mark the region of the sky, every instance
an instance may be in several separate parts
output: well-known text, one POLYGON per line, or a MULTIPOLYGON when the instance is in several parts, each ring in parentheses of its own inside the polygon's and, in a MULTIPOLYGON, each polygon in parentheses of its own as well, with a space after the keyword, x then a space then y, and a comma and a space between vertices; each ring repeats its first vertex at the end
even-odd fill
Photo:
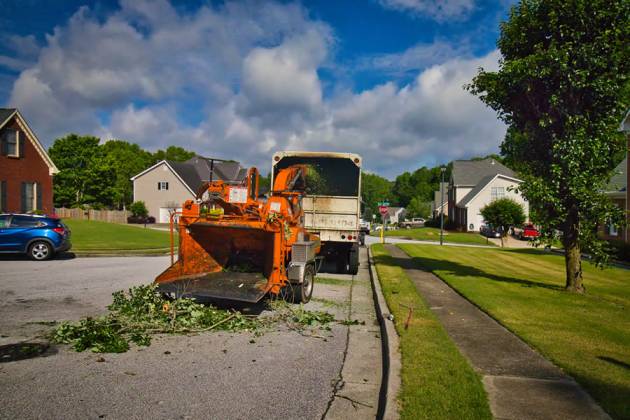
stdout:
POLYGON ((247 165, 257 165, 264 173, 275 150, 351 151, 363 155, 364 169, 391 178, 405 171, 497 152, 506 130, 494 112, 463 88, 481 68, 495 70, 501 57, 495 46, 501 21, 506 19, 513 0, 382 0, 244 1, 116 0, 109 1, 1 0, 0 9, 0 106, 19 108, 43 144, 48 147, 59 137, 73 133, 134 142, 151 151, 175 144, 205 156, 238 160, 247 165))

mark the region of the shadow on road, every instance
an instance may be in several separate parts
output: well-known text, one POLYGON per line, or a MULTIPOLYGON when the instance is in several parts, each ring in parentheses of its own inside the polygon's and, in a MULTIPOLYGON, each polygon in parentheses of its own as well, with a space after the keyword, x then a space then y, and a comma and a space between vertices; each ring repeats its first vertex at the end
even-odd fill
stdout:
MULTIPOLYGON (((0 254, 0 261, 32 261, 28 256, 24 254, 14 253, 0 254)), ((72 252, 64 252, 62 253, 55 254, 52 260, 70 260, 76 258, 76 255, 72 252)))

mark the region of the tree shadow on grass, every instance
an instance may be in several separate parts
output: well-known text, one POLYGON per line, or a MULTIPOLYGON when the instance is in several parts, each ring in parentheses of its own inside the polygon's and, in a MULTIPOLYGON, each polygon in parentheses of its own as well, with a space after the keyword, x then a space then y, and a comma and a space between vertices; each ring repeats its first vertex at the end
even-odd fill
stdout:
POLYGON ((477 268, 454 262, 425 257, 416 257, 404 258, 387 255, 375 256, 375 261, 379 264, 400 266, 404 269, 419 269, 432 272, 439 271, 454 275, 460 277, 481 277, 498 282, 516 284, 526 287, 537 287, 551 290, 560 291, 565 289, 561 286, 555 285, 529 280, 492 274, 477 268))

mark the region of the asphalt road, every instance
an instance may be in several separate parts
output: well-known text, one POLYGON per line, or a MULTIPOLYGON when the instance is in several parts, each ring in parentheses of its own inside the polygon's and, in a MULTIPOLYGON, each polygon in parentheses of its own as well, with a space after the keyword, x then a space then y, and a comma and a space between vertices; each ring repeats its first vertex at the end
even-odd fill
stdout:
MULTIPOLYGON (((0 418, 171 418, 175 419, 196 418, 238 419, 273 418, 318 419, 329 409, 342 370, 348 335, 348 326, 334 324, 331 331, 325 333, 326 339, 307 337, 280 327, 259 337, 246 333, 212 332, 188 336, 158 336, 148 348, 133 347, 128 353, 101 355, 87 352, 77 353, 64 346, 51 347, 43 356, 0 364, 0 418)), ((37 342, 49 327, 41 324, 103 313, 113 291, 150 281, 170 263, 168 257, 122 257, 118 258, 80 258, 39 262, 2 258, 0 264, 0 346, 23 342, 37 342)), ((315 284, 314 299, 307 307, 327 310, 341 320, 347 317, 351 277, 345 276, 349 284, 315 284)))

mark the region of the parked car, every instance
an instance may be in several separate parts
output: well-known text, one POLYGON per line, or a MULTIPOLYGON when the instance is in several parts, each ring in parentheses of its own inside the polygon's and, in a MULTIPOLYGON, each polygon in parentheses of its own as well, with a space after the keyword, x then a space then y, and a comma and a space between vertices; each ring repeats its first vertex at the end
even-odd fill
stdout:
POLYGON ((57 253, 66 251, 71 248, 71 231, 59 218, 39 215, 19 214, 0 214, 0 253, 24 253, 34 260, 40 261, 50 259, 57 253))
POLYGON ((425 223, 425 219, 421 218, 414 218, 410 220, 406 220, 400 223, 400 227, 402 228, 406 228, 406 229, 423 227, 425 223))
POLYGON ((370 234, 371 227, 371 223, 363 219, 360 219, 359 225, 359 229, 361 233, 362 232, 368 235, 370 234))
POLYGON ((480 228, 480 233, 484 236, 490 238, 500 238, 501 236, 501 228, 495 228, 490 224, 485 224, 487 225, 482 225, 480 228))
POLYGON ((515 229, 515 235, 518 239, 523 240, 535 239, 540 236, 540 233, 536 227, 532 224, 526 224, 520 229, 515 229))

